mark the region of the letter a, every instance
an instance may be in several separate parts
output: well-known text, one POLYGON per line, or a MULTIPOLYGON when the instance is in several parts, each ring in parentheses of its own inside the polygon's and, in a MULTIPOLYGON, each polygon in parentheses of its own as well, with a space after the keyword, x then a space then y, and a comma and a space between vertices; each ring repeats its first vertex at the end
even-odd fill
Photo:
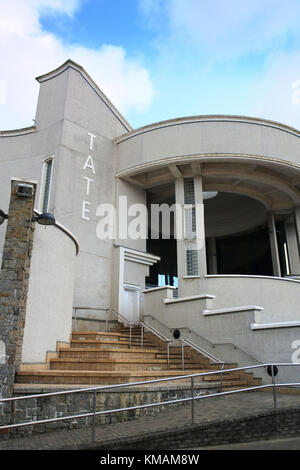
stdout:
POLYGON ((93 174, 95 174, 95 170, 93 160, 91 154, 87 159, 84 165, 83 170, 86 170, 88 168, 92 170, 93 174))

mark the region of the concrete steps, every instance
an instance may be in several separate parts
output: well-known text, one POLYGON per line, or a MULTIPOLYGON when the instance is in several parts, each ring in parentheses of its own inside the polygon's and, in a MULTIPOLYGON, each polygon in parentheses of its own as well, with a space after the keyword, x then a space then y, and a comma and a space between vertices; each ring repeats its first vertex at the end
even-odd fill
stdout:
MULTIPOLYGON (((129 328, 118 325, 112 332, 91 331, 81 331, 72 333, 69 346, 59 346, 56 357, 52 357, 45 368, 36 368, 24 365, 16 375, 15 384, 58 385, 104 385, 129 383, 215 371, 219 370, 218 366, 212 363, 205 357, 189 348, 185 348, 184 370, 182 370, 181 347, 170 347, 170 364, 168 368, 166 343, 146 331, 143 338, 143 347, 141 347, 141 328, 132 328, 131 335, 131 348, 129 328)), ((223 389, 226 390, 254 385, 258 381, 250 374, 246 374, 238 371, 225 374, 223 378, 223 389)), ((198 383, 202 383, 206 386, 218 387, 220 383, 220 374, 196 379, 198 383)), ((235 368, 235 364, 226 364, 225 368, 235 368)), ((178 385, 184 385, 185 379, 178 381, 178 385)), ((186 380, 190 383, 190 379, 186 380)))

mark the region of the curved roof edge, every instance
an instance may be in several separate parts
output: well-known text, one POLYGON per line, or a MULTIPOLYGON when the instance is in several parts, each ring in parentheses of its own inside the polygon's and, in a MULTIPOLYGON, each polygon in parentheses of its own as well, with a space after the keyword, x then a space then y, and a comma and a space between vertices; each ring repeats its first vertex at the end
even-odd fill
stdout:
POLYGON ((19 136, 29 134, 37 131, 37 130, 35 126, 32 126, 28 127, 19 129, 11 130, 0 130, 0 138, 3 137, 8 137, 19 136))
POLYGON ((196 122, 240 122, 261 125, 278 128, 279 129, 291 133, 300 137, 300 130, 284 124, 274 121, 261 118, 247 116, 235 115, 199 115, 195 116, 190 116, 177 118, 161 121, 138 128, 122 135, 113 140, 117 144, 123 141, 143 133, 150 132, 160 128, 168 127, 196 122))
POLYGON ((57 68, 47 73, 40 76, 36 77, 36 79, 40 84, 55 77, 59 75, 65 71, 69 68, 73 69, 80 73, 83 77, 96 92, 105 103, 118 118, 130 133, 133 129, 132 127, 124 117, 113 104, 99 87, 95 81, 91 77, 82 66, 70 59, 68 59, 65 63, 61 65, 57 68))

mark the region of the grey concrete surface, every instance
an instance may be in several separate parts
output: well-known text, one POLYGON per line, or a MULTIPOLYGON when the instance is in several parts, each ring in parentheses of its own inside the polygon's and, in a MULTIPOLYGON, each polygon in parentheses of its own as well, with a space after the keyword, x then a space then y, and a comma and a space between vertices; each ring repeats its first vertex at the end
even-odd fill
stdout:
MULTIPOLYGON (((102 425, 96 428, 95 437, 95 445, 104 445, 115 439, 128 438, 138 436, 154 435, 161 431, 165 431, 183 429, 191 423, 191 404, 169 409, 156 416, 147 416, 127 422, 102 425)), ((247 392, 243 393, 201 400, 195 405, 195 424, 205 424, 217 421, 221 422, 229 419, 246 417, 260 412, 273 410, 273 393, 261 392, 247 392)), ((91 447, 92 430, 90 426, 82 429, 60 431, 11 439, 6 441, 0 441, 0 450, 82 450, 91 447)), ((286 394, 278 394, 278 409, 300 408, 300 395, 286 394)))

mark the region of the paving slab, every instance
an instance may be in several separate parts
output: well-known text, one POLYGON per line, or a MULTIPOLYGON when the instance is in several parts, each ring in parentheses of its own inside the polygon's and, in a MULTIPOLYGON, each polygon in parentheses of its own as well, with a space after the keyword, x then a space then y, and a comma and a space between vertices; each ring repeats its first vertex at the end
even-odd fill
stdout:
MULTIPOLYGON (((109 450, 109 443, 114 440, 154 435, 162 431, 182 430, 191 425, 191 404, 187 404, 164 410, 158 414, 141 417, 131 421, 96 426, 94 447, 107 445, 109 450)), ((274 410, 273 394, 269 392, 244 392, 231 395, 225 395, 218 397, 211 397, 199 400, 195 404, 194 410, 195 416, 194 425, 223 422, 229 419, 240 419, 247 416, 256 415, 261 412, 274 410)), ((92 448, 92 430, 91 425, 83 428, 68 430, 61 430, 0 441, 0 450, 80 450, 92 448)), ((300 409, 300 394, 277 393, 277 409, 300 409)))

